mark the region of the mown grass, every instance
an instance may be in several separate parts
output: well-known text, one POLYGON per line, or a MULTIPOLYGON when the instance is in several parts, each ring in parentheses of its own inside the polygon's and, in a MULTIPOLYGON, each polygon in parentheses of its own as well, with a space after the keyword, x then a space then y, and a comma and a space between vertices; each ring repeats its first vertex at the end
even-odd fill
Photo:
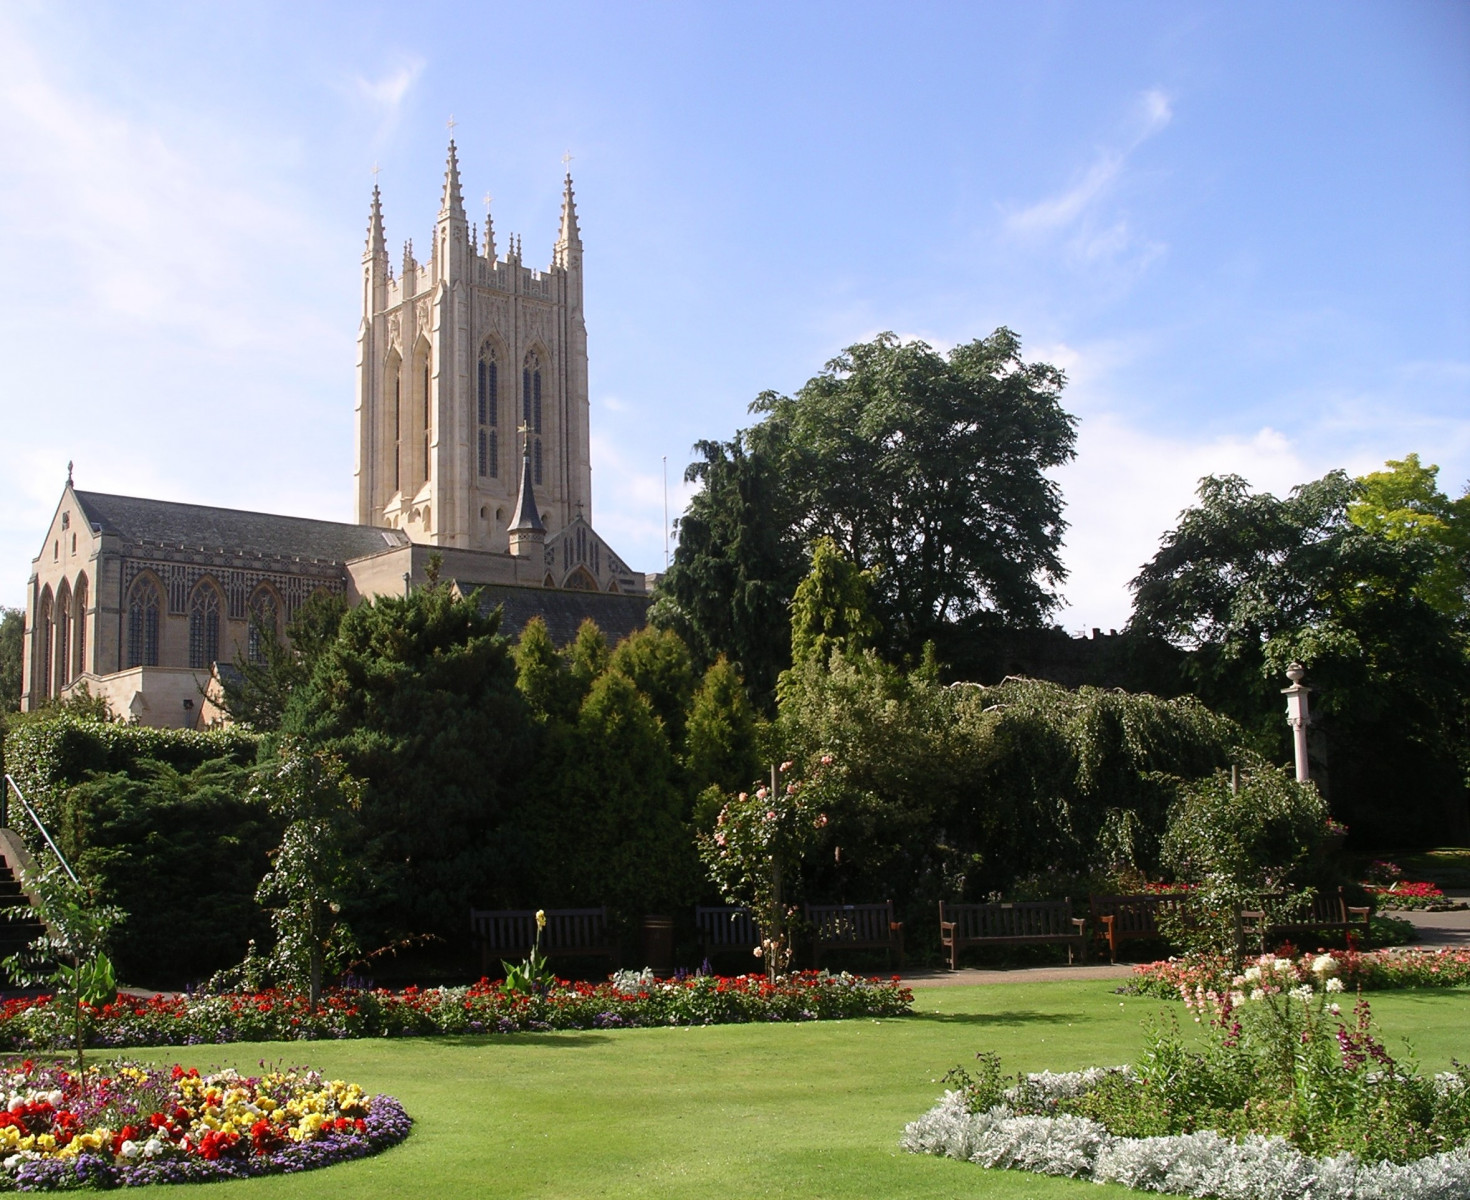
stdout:
MULTIPOLYGON (((1000 1052, 1007 1070, 1067 1069, 1128 1061, 1139 1047, 1141 1021, 1169 1007, 1161 1001, 1116 996, 1107 981, 918 989, 915 1017, 890 1020, 569 1033, 454 1039, 258 1044, 138 1052, 138 1057, 252 1069, 261 1060, 306 1063, 399 1097, 418 1121, 408 1142, 373 1159, 295 1176, 189 1188, 190 1196, 387 1198, 413 1194, 435 1197, 886 1197, 1122 1197, 1127 1191, 905 1154, 896 1147, 903 1125, 932 1104, 945 1071, 985 1048, 1000 1052)), ((1393 1048, 1411 1034, 1424 1069, 1435 1070, 1470 1052, 1470 990, 1374 994, 1372 1004, 1393 1048)))

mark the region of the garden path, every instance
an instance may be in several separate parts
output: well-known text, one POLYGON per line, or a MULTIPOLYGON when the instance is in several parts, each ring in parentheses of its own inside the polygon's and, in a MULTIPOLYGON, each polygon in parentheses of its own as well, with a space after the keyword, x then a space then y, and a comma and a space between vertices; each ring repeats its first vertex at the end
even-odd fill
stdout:
POLYGON ((1002 969, 965 968, 955 971, 940 969, 920 969, 902 973, 905 986, 964 986, 1120 979, 1129 978, 1133 973, 1132 963, 1029 967, 1002 969))
MULTIPOLYGON (((1442 912, 1419 912, 1415 911, 1391 914, 1408 921, 1414 925, 1421 938, 1414 946, 1424 948, 1470 948, 1470 910, 1442 912)), ((1459 900, 1470 900, 1470 891, 1447 891, 1446 896, 1459 900)))

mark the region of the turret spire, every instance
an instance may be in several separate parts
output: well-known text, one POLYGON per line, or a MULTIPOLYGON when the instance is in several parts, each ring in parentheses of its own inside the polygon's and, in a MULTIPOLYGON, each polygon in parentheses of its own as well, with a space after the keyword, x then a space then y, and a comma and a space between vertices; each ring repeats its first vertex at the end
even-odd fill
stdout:
POLYGON ((367 255, 375 258, 381 256, 386 257, 386 247, 379 188, 375 182, 370 209, 370 219, 368 229, 366 251, 367 255))
MULTIPOLYGON (((560 230, 554 253, 556 265, 565 266, 568 255, 572 250, 581 251, 581 243, 571 174, 568 168, 565 178, 560 230)), ((570 162, 570 155, 566 155, 564 161, 570 162)))
POLYGON ((532 557, 537 547, 544 545, 545 529, 538 512, 532 482, 531 437, 528 428, 522 424, 520 429, 524 440, 520 495, 508 532, 509 552, 516 557, 532 557))
POLYGON ((451 135, 449 143, 443 196, 440 215, 441 219, 446 216, 464 221, 466 218, 461 191, 455 143, 451 135))

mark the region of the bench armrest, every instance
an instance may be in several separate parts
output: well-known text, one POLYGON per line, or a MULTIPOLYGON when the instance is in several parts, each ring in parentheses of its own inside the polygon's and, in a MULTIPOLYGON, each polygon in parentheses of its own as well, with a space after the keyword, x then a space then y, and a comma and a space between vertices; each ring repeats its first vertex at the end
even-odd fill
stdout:
POLYGON ((1072 924, 1076 927, 1079 933, 1084 933, 1087 922, 1085 918, 1080 918, 1074 917, 1070 919, 1072 924))
POLYGON ((1347 906, 1347 912, 1352 915, 1356 916, 1360 915, 1366 917, 1371 914, 1371 907, 1367 906, 1347 906))
POLYGON ((951 921, 941 921, 940 924, 941 933, 953 933, 957 926, 957 922, 951 921))

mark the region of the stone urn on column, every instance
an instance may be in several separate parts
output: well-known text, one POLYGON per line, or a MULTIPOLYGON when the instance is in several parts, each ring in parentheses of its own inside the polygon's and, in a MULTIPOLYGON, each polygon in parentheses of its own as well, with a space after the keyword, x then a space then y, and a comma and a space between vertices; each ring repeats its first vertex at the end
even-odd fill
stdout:
POLYGON ((1311 690, 1302 683, 1305 673, 1303 663, 1292 662, 1285 673, 1291 685, 1281 691, 1287 698, 1287 722, 1293 728, 1296 780, 1303 783, 1311 781, 1308 754, 1308 729, 1311 723, 1308 697, 1311 690))

